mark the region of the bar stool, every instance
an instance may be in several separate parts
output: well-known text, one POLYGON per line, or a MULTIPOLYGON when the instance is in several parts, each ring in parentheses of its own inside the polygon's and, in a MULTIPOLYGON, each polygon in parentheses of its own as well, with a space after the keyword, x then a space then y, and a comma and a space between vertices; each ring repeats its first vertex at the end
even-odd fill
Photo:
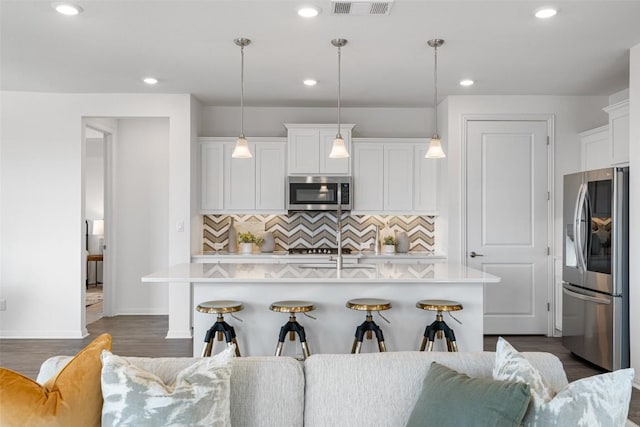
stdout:
POLYGON ((295 313, 302 313, 309 317, 314 318, 305 313, 315 310, 316 306, 310 301, 281 301, 275 302, 270 305, 269 309, 275 312, 280 312, 289 313, 289 320, 280 330, 278 344, 275 352, 275 356, 281 356, 283 347, 287 334, 289 334, 290 341, 294 341, 297 332, 301 345, 304 359, 309 357, 310 353, 306 338, 305 330, 297 321, 295 313))
POLYGON ((451 315, 450 311, 458 311, 463 309, 462 305, 456 301, 444 300, 422 300, 416 303, 416 307, 420 309, 432 311, 437 311, 436 320, 426 327, 420 350, 424 351, 426 346, 427 351, 432 351, 435 338, 442 339, 444 334, 447 345, 448 352, 457 352, 458 350, 454 331, 444 322, 442 312, 449 312, 450 316, 461 325, 460 321, 451 315))
POLYGON ((378 313, 385 321, 390 322, 379 313, 381 310, 387 310, 392 307, 390 301, 376 298, 363 298, 361 299, 354 299, 350 300, 346 303, 346 307, 353 310, 363 311, 367 311, 366 319, 362 324, 357 327, 355 337, 352 348, 351 353, 360 353, 363 340, 366 332, 367 339, 372 339, 372 332, 375 332, 378 343, 379 352, 386 352, 386 348, 382 331, 380 327, 374 322, 371 313, 373 311, 378 311, 378 313))
POLYGON ((217 314, 217 320, 207 332, 204 341, 206 344, 203 350, 202 357, 206 357, 211 356, 214 341, 217 333, 218 341, 222 341, 224 335, 228 346, 235 344, 235 352, 237 357, 241 357, 234 328, 227 323, 224 319, 224 314, 229 313, 233 316, 233 312, 241 311, 244 308, 241 302, 229 300, 217 300, 204 302, 199 304, 196 309, 200 313, 217 314))

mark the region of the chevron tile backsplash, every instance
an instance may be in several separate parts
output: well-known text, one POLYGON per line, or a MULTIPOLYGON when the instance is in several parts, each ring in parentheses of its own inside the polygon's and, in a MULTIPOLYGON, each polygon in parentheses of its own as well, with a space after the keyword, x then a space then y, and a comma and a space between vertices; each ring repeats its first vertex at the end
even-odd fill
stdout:
MULTIPOLYGON (((228 242, 228 234, 231 218, 233 218, 237 228, 241 229, 241 223, 264 223, 264 231, 273 232, 276 244, 276 250, 286 250, 297 247, 308 248, 336 246, 336 212, 297 212, 289 215, 205 215, 203 231, 203 251, 214 251, 214 243, 223 244, 226 250, 228 242)), ((345 212, 342 218, 344 247, 360 251, 364 246, 368 247, 375 241, 375 225, 380 226, 382 235, 385 227, 395 231, 406 231, 410 238, 410 251, 434 251, 434 241, 435 217, 405 215, 401 216, 381 215, 351 215, 345 212)))

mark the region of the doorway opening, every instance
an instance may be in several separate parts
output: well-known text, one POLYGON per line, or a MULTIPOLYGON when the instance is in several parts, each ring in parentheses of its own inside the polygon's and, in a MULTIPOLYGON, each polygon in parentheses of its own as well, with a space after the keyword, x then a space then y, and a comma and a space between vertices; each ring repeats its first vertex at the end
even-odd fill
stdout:
POLYGON ((105 167, 106 139, 109 135, 104 132, 86 125, 85 130, 85 180, 84 184, 85 192, 84 203, 85 217, 85 244, 84 251, 86 258, 85 289, 85 312, 86 324, 92 323, 104 316, 104 288, 108 286, 105 280, 104 269, 105 230, 108 226, 105 222, 105 167))

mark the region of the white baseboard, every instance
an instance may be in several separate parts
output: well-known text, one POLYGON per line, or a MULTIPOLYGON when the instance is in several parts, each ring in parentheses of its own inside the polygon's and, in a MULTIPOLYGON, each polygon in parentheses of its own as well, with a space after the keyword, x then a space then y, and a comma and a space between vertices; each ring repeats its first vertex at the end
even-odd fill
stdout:
POLYGON ((166 335, 166 339, 191 339, 192 335, 190 330, 169 330, 166 335))
POLYGON ((53 330, 49 331, 37 330, 5 330, 0 332, 0 339, 81 339, 85 337, 82 330, 75 330, 71 331, 67 330, 53 330))
POLYGON ((165 315, 165 316, 169 314, 166 309, 156 309, 142 308, 120 309, 113 309, 114 314, 109 317, 118 316, 125 316, 146 315, 165 315))

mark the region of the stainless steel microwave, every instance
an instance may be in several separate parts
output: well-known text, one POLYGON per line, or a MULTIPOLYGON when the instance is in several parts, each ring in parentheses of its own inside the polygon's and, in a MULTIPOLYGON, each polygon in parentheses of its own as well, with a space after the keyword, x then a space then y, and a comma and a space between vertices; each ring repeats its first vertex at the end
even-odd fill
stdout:
POLYGON ((290 211, 327 211, 338 210, 338 204, 342 210, 348 211, 352 209, 352 177, 347 177, 333 176, 329 177, 325 176, 289 176, 287 179, 286 191, 287 209, 290 211))

